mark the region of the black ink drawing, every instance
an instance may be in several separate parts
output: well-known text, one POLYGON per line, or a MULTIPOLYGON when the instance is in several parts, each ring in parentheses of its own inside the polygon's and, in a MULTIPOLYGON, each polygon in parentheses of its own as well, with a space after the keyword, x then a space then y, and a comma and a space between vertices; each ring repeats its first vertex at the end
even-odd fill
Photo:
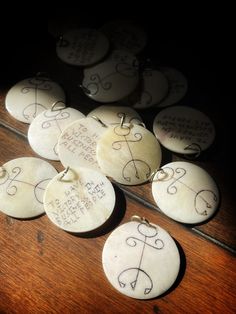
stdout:
POLYGON ((38 91, 51 90, 51 85, 47 82, 51 82, 50 80, 45 78, 40 77, 36 77, 28 80, 29 86, 23 87, 21 90, 22 93, 25 94, 32 92, 34 93, 34 102, 26 106, 23 111, 23 115, 26 120, 31 120, 31 119, 36 117, 38 113, 38 109, 41 107, 43 110, 47 109, 44 105, 39 102, 38 95, 38 91))
POLYGON ((33 183, 23 181, 18 178, 21 173, 22 175, 22 168, 18 167, 16 167, 12 168, 12 170, 8 172, 7 170, 2 167, 2 169, 0 179, 0 186, 4 186, 4 184, 6 188, 6 192, 9 196, 13 196, 17 194, 19 186, 17 186, 17 182, 19 185, 24 184, 32 187, 35 198, 41 205, 42 203, 43 205, 41 193, 46 189, 44 188, 46 181, 47 183, 52 179, 50 178, 39 181, 37 184, 31 184, 33 183))
POLYGON ((183 149, 185 150, 189 150, 193 152, 195 152, 194 157, 195 158, 199 157, 202 151, 201 147, 200 145, 196 143, 193 143, 188 145, 183 149))
POLYGON ((112 87, 112 82, 106 80, 109 78, 114 76, 118 74, 127 78, 129 78, 136 77, 138 74, 137 69, 136 69, 132 66, 126 63, 117 63, 115 67, 115 71, 103 77, 102 77, 97 73, 93 74, 89 77, 91 82, 86 86, 82 86, 85 90, 86 91, 87 89, 90 95, 95 95, 102 89, 105 91, 110 90, 112 87))
POLYGON ((157 228, 148 225, 144 223, 139 223, 137 226, 137 232, 144 238, 139 238, 133 236, 126 238, 126 244, 129 246, 137 249, 138 245, 141 245, 141 251, 140 258, 136 267, 130 267, 122 271, 118 276, 118 281, 121 288, 125 288, 126 287, 130 288, 134 291, 138 283, 141 284, 146 284, 143 291, 144 295, 148 294, 152 291, 153 287, 153 281, 151 277, 148 273, 142 266, 142 263, 145 258, 145 250, 150 249, 160 250, 164 248, 164 244, 163 240, 157 238, 158 232, 157 228))
MULTIPOLYGON (((42 129, 47 129, 53 127, 53 125, 55 125, 59 132, 59 136, 62 132, 62 130, 59 123, 60 120, 65 120, 69 118, 70 117, 70 113, 64 110, 64 107, 63 109, 59 109, 55 111, 49 110, 45 111, 43 114, 46 119, 41 125, 42 129)), ((54 153, 57 155, 58 155, 57 148, 58 141, 57 141, 54 146, 53 149, 54 153)))
POLYGON ((178 193, 178 189, 177 184, 181 184, 181 187, 184 187, 190 191, 194 193, 194 208, 197 213, 197 214, 207 216, 208 214, 207 209, 214 207, 210 204, 210 201, 217 203, 217 198, 216 194, 212 191, 207 189, 208 190, 202 190, 196 191, 193 189, 188 185, 181 180, 186 174, 187 173, 186 169, 178 167, 179 168, 174 169, 170 167, 164 167, 157 172, 157 175, 156 180, 162 182, 164 182, 172 180, 172 182, 168 185, 167 190, 166 190, 169 195, 173 195, 178 193))
POLYGON ((151 169, 149 165, 144 161, 140 159, 134 158, 131 148, 129 143, 134 143, 138 142, 142 140, 142 136, 141 133, 134 133, 133 135, 134 139, 130 139, 126 138, 130 135, 131 130, 129 126, 123 125, 122 127, 117 125, 114 129, 114 133, 119 136, 123 138, 123 140, 115 141, 112 144, 112 148, 115 150, 121 150, 123 147, 122 143, 123 145, 124 143, 130 155, 131 160, 128 160, 122 169, 122 175, 124 179, 128 182, 131 182, 132 178, 131 176, 126 176, 126 172, 130 173, 129 172, 131 166, 134 170, 134 174, 137 179, 140 179, 139 168, 141 166, 145 166, 146 168, 146 172, 145 174, 147 179, 148 179, 151 173, 151 169))

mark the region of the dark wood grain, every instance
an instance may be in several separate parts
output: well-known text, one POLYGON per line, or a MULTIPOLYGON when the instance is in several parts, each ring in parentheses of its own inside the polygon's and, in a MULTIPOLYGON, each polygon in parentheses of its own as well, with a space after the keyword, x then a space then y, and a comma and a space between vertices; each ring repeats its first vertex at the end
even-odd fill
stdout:
POLYGON ((181 246, 182 256, 182 268, 179 280, 174 288, 165 295, 156 299, 145 301, 131 299, 120 294, 107 281, 103 272, 101 260, 102 249, 108 234, 93 238, 83 238, 74 236, 63 231, 53 225, 46 216, 28 221, 21 221, 0 215, 1 232, 0 243, 2 250, 0 257, 1 270, 0 274, 1 280, 0 294, 1 300, 0 310, 15 313, 41 313, 46 312, 59 313, 64 312, 72 313, 76 312, 87 313, 155 313, 158 308, 161 313, 178 311, 182 313, 190 311, 194 313, 205 312, 218 313, 222 312, 233 313, 234 309, 234 298, 233 291, 235 276, 234 258, 226 251, 187 230, 181 226, 176 226, 158 213, 151 212, 141 205, 127 198, 126 214, 121 223, 125 222, 134 214, 144 216, 151 221, 157 223, 168 231, 181 246))
MULTIPOLYGON (((4 313, 37 313, 50 312, 59 313, 63 312, 100 313, 135 313, 177 312, 188 312, 190 308, 192 313, 207 312, 217 313, 221 312, 230 313, 234 311, 234 289, 236 276, 233 255, 213 243, 198 235, 194 231, 172 221, 160 213, 149 208, 125 196, 126 202, 117 201, 116 211, 125 212, 125 217, 116 215, 108 228, 102 229, 95 235, 91 234, 86 237, 75 236, 65 232, 53 225, 45 215, 36 219, 22 221, 0 214, 0 246, 1 250, 0 259, 1 270, 0 303, 0 310, 4 313), (143 301, 131 299, 120 294, 108 283, 103 272, 101 261, 102 248, 109 233, 120 223, 127 221, 134 214, 144 217, 168 230, 181 247, 182 263, 182 268, 179 282, 165 295, 153 300, 143 301)), ((10 159, 22 156, 34 156, 25 138, 1 126, 0 131, 1 152, 0 157, 1 164, 10 159)))

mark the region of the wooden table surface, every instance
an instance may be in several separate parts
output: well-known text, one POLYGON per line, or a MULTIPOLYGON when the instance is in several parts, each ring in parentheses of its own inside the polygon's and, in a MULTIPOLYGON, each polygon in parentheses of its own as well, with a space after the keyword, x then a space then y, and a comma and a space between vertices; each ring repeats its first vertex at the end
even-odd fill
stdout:
MULTIPOLYGON (((221 196, 220 206, 213 218, 199 225, 190 226, 175 222, 157 210, 151 192, 151 182, 136 186, 124 186, 114 183, 117 199, 115 212, 108 224, 98 232, 79 236, 72 235, 58 228, 50 222, 46 215, 30 220, 18 220, 0 213, 0 313, 175 313, 236 313, 235 293, 236 273, 235 258, 236 246, 235 209, 233 181, 229 175, 231 171, 230 158, 230 138, 227 123, 228 117, 222 107, 217 71, 212 65, 210 58, 210 51, 206 52, 205 60, 198 44, 179 50, 178 41, 174 40, 175 34, 167 39, 161 37, 158 48, 153 45, 153 36, 142 56, 155 58, 156 64, 176 67, 186 75, 189 85, 188 92, 180 104, 192 106, 205 112, 212 120, 216 127, 216 140, 211 148, 197 159, 191 161, 207 170, 217 182, 221 196), (132 215, 139 215, 167 230, 178 244, 181 257, 181 270, 176 282, 168 292, 157 298, 145 301, 129 298, 116 291, 107 280, 103 271, 101 259, 104 244, 110 233, 119 225, 128 221, 132 215)), ((47 72, 51 78, 60 83, 67 93, 67 105, 78 109, 85 114, 99 105, 86 97, 78 87, 82 76, 81 69, 66 65, 57 58, 55 51, 55 39, 49 34, 29 43, 24 41, 18 55, 11 52, 0 79, 0 165, 14 158, 26 156, 37 156, 29 146, 27 138, 28 125, 15 120, 5 109, 5 96, 10 87, 20 80, 31 76, 40 71, 47 72)), ((161 109, 157 108, 139 112, 150 131, 153 118, 161 109)), ((171 160, 188 160, 182 156, 165 152, 162 165, 171 160)), ((61 163, 48 161, 60 172, 63 168, 61 163)), ((179 45, 183 44, 181 37, 179 45)))

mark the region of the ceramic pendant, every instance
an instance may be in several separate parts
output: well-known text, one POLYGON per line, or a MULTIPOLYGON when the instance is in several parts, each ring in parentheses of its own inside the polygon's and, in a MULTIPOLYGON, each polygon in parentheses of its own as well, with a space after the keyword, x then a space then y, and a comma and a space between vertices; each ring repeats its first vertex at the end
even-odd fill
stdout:
POLYGON ((57 172, 52 165, 45 161, 37 158, 29 157, 22 157, 6 162, 0 169, 0 210, 7 215, 17 218, 32 218, 44 213, 43 202, 43 196, 46 186, 57 173, 57 172))
POLYGON ((6 108, 9 113, 16 119, 22 122, 31 123, 35 117, 43 111, 48 109, 52 107, 55 102, 60 101, 65 102, 65 94, 62 88, 56 83, 52 81, 48 78, 38 76, 30 78, 21 81, 14 85, 8 92, 6 96, 5 103, 6 108))
POLYGON ((131 221, 120 226, 112 232, 106 241, 103 249, 102 258, 103 267, 105 274, 111 285, 121 293, 127 296, 138 299, 149 299, 157 297, 167 291, 173 284, 178 276, 180 265, 180 257, 178 249, 172 237, 163 229, 157 225, 151 224, 146 221, 131 221))
POLYGON ((69 166, 69 167, 73 168, 79 166, 87 167, 96 170, 100 171, 97 161, 96 152, 97 143, 101 136, 106 130, 106 125, 105 125, 91 117, 87 117, 76 121, 68 126, 62 133, 59 139, 58 145, 59 149, 59 157, 61 162, 65 168, 69 166))
POLYGON ((67 32, 63 36, 59 41, 57 45, 56 51, 58 56, 62 61, 71 65, 80 66, 86 66, 91 65, 101 60, 105 56, 108 51, 109 47, 109 42, 107 38, 100 32, 94 29, 84 28, 82 29, 75 29, 67 32))
POLYGON ((141 96, 140 97, 138 101, 133 105, 134 108, 141 109, 145 109, 150 107, 161 102, 166 96, 168 92, 169 87, 167 78, 159 71, 147 68, 143 71, 142 76, 141 96))
POLYGON ((174 104, 178 102, 184 97, 187 92, 188 88, 188 83, 186 77, 178 70, 174 68, 166 67, 161 67, 160 70, 166 77, 168 81, 169 88, 167 96, 161 102, 157 103, 156 104, 157 107, 166 107, 174 104))
POLYGON ((58 151, 58 140, 61 133, 67 126, 76 120, 83 118, 84 114, 77 110, 72 108, 68 108, 52 110, 52 109, 47 110, 38 115, 32 122, 28 130, 28 137, 29 143, 31 147, 36 153, 42 157, 52 160, 59 160, 58 151))
POLYGON ((97 160, 102 172, 111 177, 116 181, 122 184, 130 185, 134 185, 143 183, 149 179, 152 172, 159 167, 161 160, 161 147, 153 134, 142 126, 133 124, 120 124, 120 125, 110 126, 104 133, 98 143, 97 148, 97 160))
POLYGON ((91 169, 80 167, 75 168, 67 168, 66 172, 59 173, 48 185, 44 196, 44 206, 46 213, 51 221, 60 228, 66 231, 78 233, 91 231, 101 226, 109 218, 113 211, 115 203, 115 193, 112 185, 106 177, 97 171, 91 169))
MULTIPOLYGON (((96 101, 105 103, 114 102, 122 99, 126 97, 134 91, 138 83, 139 79, 138 70, 135 63, 130 65, 130 58, 124 61, 111 57, 106 60, 84 71, 84 78, 81 86, 86 95, 96 101)), ((135 60, 134 57, 131 59, 135 60)))
POLYGON ((211 145, 214 140, 215 136, 215 129, 213 124, 209 118, 203 113, 195 109, 190 107, 178 106, 173 107, 164 109, 155 117, 153 125, 153 130, 155 135, 162 145, 171 151, 182 154, 195 154, 199 155, 201 151, 205 150, 211 145))
POLYGON ((121 49, 127 51, 128 51, 134 54, 137 54, 142 51, 146 44, 147 40, 147 36, 146 34, 141 28, 130 21, 112 21, 112 22, 105 24, 101 29, 104 34, 109 38, 112 44, 115 49, 121 49))
POLYGON ((219 194, 218 189, 214 181, 206 171, 198 166, 188 162, 171 162, 160 169, 153 178, 152 187, 152 193, 155 201, 162 212, 174 220, 184 223, 196 224, 204 221, 210 218, 215 212, 219 203, 219 194))
POLYGON ((124 122, 127 123, 141 124, 142 123, 142 119, 140 115, 133 109, 129 107, 123 106, 102 105, 98 107, 91 111, 88 115, 90 117, 94 116, 97 117, 107 125, 118 124, 120 124, 121 118, 124 117, 124 122))

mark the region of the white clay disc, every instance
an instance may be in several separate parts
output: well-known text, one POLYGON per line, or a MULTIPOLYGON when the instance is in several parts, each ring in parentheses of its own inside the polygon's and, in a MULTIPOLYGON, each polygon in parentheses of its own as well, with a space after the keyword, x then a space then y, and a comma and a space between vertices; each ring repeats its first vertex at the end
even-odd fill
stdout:
POLYGON ((146 44, 147 40, 147 36, 145 32, 138 26, 131 22, 127 21, 112 21, 112 22, 105 24, 101 29, 105 35, 109 38, 112 44, 115 49, 120 49, 128 51, 134 54, 137 54, 142 51, 146 44))
POLYGON ((195 109, 190 107, 178 106, 168 108, 164 109, 155 117, 153 125, 153 131, 155 135, 159 141, 163 146, 171 151, 178 153, 185 154, 190 154, 199 153, 204 150, 205 150, 211 145, 214 140, 215 136, 215 129, 213 124, 209 118, 203 113, 195 109))
POLYGON ((158 226, 155 228, 139 222, 129 222, 120 226, 112 232, 106 241, 103 249, 102 258, 103 268, 107 278, 114 288, 123 294, 136 299, 150 299, 159 296, 168 290, 173 284, 178 276, 180 265, 180 257, 178 249, 173 239, 165 230, 158 226))
POLYGON ((143 183, 147 181, 154 170, 158 169, 161 161, 161 147, 153 134, 142 126, 133 124, 125 124, 122 126, 118 125, 109 127, 107 131, 105 131, 98 143, 97 148, 97 160, 102 172, 111 177, 119 183, 129 185, 134 185, 143 183))
POLYGON ((136 65, 131 65, 129 61, 125 62, 118 60, 114 60, 113 58, 109 58, 103 62, 91 67, 84 72, 84 78, 82 83, 82 87, 85 91, 86 95, 96 101, 105 103, 114 102, 122 99, 126 97, 132 93, 135 89, 138 83, 139 79, 138 71, 136 65))
POLYGON ((59 149, 59 157, 61 162, 65 168, 69 166, 72 168, 80 166, 87 167, 96 170, 100 171, 100 169, 97 162, 96 153, 97 142, 106 129, 107 128, 91 117, 87 117, 74 122, 67 127, 62 133, 59 139, 58 145, 59 149))
POLYGON ((58 151, 58 140, 61 133, 67 126, 76 120, 83 118, 84 114, 77 110, 72 108, 68 108, 56 110, 47 110, 43 112, 34 119, 30 125, 28 131, 28 137, 29 143, 32 149, 39 155, 45 158, 52 160, 59 160, 58 151))
POLYGON ((150 69, 146 69, 143 71, 142 78, 142 83, 141 96, 137 103, 132 106, 135 108, 140 109, 144 109, 153 106, 154 104, 158 104, 167 94, 168 90, 168 81, 167 79, 162 72, 155 70, 150 69))
POLYGON ((140 115, 132 108, 124 106, 123 106, 102 105, 89 112, 88 116, 94 116, 98 118, 104 123, 108 125, 113 124, 118 124, 121 122, 121 118, 124 117, 124 122, 127 123, 133 123, 138 124, 142 123, 142 119, 140 115))
POLYGON ((165 67, 161 67, 160 70, 166 77, 168 81, 169 87, 168 93, 164 100, 159 103, 156 104, 156 106, 161 107, 166 107, 174 104, 178 102, 184 97, 187 92, 188 88, 188 83, 186 77, 178 70, 174 68, 165 67))
POLYGON ((44 199, 44 205, 46 213, 51 221, 60 228, 66 231, 79 233, 91 231, 101 226, 109 218, 113 211, 115 203, 115 193, 111 182, 102 174, 94 170, 82 167, 74 168, 75 169, 70 168, 63 178, 63 172, 59 173, 49 184, 45 192, 44 199))
POLYGON ((215 213, 219 203, 219 193, 216 184, 209 174, 203 169, 189 162, 172 162, 164 166, 163 165, 162 170, 157 172, 153 180, 152 187, 152 193, 155 201, 163 213, 175 220, 180 222, 193 224, 202 222, 208 219, 215 213))
POLYGON ((43 195, 46 187, 50 181, 57 173, 54 167, 46 161, 32 157, 22 157, 6 162, 0 169, 0 209, 3 213, 16 218, 30 218, 35 217, 44 213, 43 200, 43 195))
POLYGON ((101 60, 105 56, 108 51, 109 47, 109 42, 107 38, 100 32, 94 29, 89 29, 85 28, 83 29, 78 29, 72 30, 64 34, 62 39, 58 42, 56 50, 57 54, 60 59, 66 63, 73 65, 80 66, 85 66, 93 64, 101 60))
POLYGON ((32 77, 21 81, 14 85, 8 92, 6 96, 5 103, 7 111, 16 119, 22 122, 31 123, 35 117, 43 111, 51 108, 54 103, 58 101, 65 102, 65 94, 62 88, 56 83, 47 78, 43 77, 32 77))

